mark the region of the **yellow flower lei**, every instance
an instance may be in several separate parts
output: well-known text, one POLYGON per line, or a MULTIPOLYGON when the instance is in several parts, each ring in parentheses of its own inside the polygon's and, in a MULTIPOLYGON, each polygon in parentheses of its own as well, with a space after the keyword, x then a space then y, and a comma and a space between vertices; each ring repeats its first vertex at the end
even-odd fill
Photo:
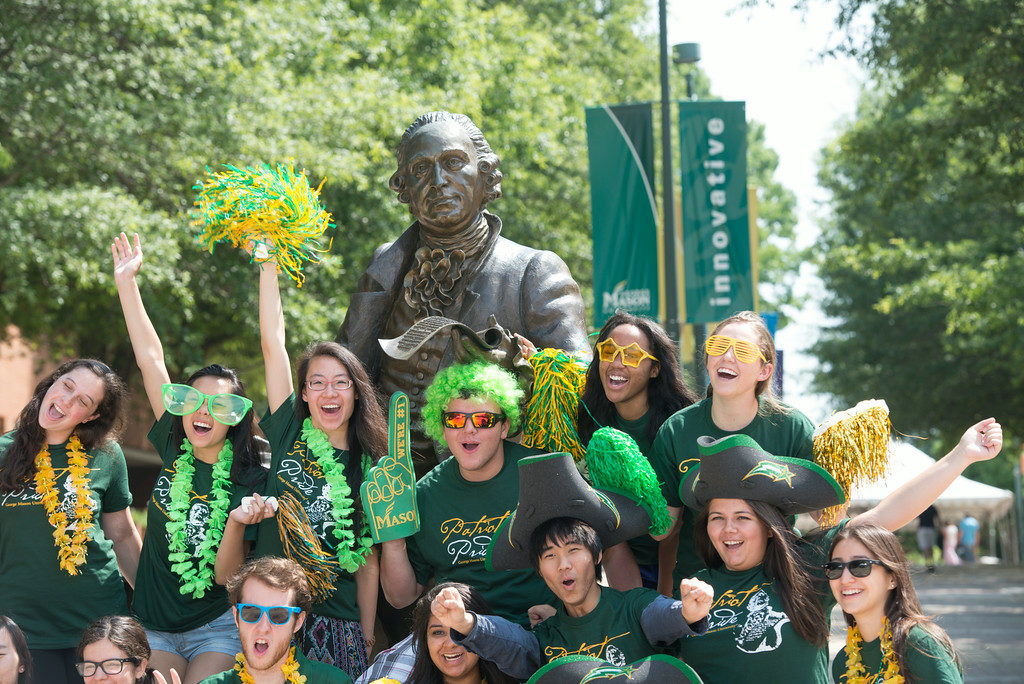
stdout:
POLYGON ((90 482, 89 478, 90 468, 82 444, 77 435, 72 435, 67 445, 69 476, 77 498, 75 510, 75 531, 69 535, 67 516, 59 505, 55 484, 56 478, 48 450, 45 443, 35 459, 36 471, 35 478, 36 492, 40 494, 50 524, 54 529, 53 535, 58 551, 60 567, 70 575, 78 575, 78 567, 86 563, 86 545, 93 522, 93 514, 89 492, 90 482))
POLYGON ((905 680, 901 673, 893 650, 891 629, 887 618, 883 616, 883 624, 881 638, 882 658, 880 672, 874 675, 868 676, 861 658, 861 651, 863 640, 859 628, 855 625, 848 628, 848 633, 846 649, 847 653, 847 661, 846 684, 904 684, 905 680))
MULTIPOLYGON (((306 677, 298 673, 299 665, 295 657, 295 647, 293 646, 290 651, 288 660, 280 667, 285 677, 285 681, 294 684, 305 684, 306 677)), ((247 671, 244 653, 238 653, 236 656, 236 662, 234 669, 238 674, 239 678, 243 684, 254 684, 254 678, 247 671)))

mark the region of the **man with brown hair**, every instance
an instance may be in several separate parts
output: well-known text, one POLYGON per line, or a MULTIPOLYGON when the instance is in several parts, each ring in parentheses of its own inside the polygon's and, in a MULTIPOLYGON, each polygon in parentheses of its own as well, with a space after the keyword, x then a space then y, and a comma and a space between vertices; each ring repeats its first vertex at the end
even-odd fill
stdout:
POLYGON ((234 668, 205 679, 202 684, 218 684, 251 682, 255 684, 280 684, 304 680, 306 684, 351 683, 351 679, 344 671, 329 665, 309 660, 291 644, 293 636, 303 625, 312 603, 308 582, 301 567, 289 559, 263 556, 246 564, 226 583, 242 647, 234 668))

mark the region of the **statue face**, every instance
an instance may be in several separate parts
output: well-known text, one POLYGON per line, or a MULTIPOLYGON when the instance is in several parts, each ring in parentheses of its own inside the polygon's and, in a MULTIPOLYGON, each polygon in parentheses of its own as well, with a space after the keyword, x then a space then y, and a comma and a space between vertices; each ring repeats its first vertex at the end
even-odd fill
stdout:
POLYGON ((409 193, 410 212, 425 226, 455 233, 475 222, 482 209, 486 192, 484 179, 479 172, 477 151, 467 133, 456 123, 449 121, 428 124, 419 129, 409 141, 407 149, 406 181, 409 193))

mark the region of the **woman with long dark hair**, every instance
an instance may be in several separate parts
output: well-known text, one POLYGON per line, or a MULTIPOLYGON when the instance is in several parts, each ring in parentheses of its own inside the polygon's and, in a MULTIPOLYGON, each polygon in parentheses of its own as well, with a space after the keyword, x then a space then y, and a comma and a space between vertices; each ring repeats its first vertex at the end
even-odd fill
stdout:
POLYGON ((231 667, 240 645, 225 589, 214 582, 215 558, 229 511, 254 491, 262 491, 266 478, 254 437, 254 411, 236 372, 216 363, 193 372, 182 384, 171 383, 161 341, 146 311, 136 280, 144 259, 138 234, 132 243, 123 232, 112 244, 114 276, 132 346, 155 421, 147 436, 164 463, 149 502, 147 524, 132 610, 145 627, 154 668, 168 677, 172 668, 181 673, 185 684, 193 684, 231 667))
POLYGON ((80 681, 74 669, 74 649, 82 629, 98 614, 128 611, 122 577, 134 586, 141 542, 128 510, 131 498, 123 452, 111 438, 121 427, 126 393, 122 381, 104 363, 86 358, 64 363, 40 381, 16 421, 14 431, 0 437, 0 607, 21 626, 32 654, 37 680, 55 684, 80 681))
POLYGON ((303 654, 312 660, 332 664, 356 678, 366 669, 369 651, 372 646, 378 587, 378 564, 360 501, 360 487, 369 468, 387 453, 387 425, 378 397, 361 363, 349 350, 334 342, 311 343, 297 363, 296 379, 300 390, 296 393, 285 343, 285 326, 276 266, 272 261, 260 264, 260 323, 269 411, 260 424, 271 443, 272 459, 267 491, 280 508, 276 511, 258 498, 248 510, 233 510, 218 560, 218 577, 226 579, 242 564, 241 528, 261 521, 254 554, 288 556, 304 567, 317 600, 300 633, 303 654))
POLYGON ((832 662, 833 680, 839 684, 889 681, 896 676, 902 676, 907 684, 963 684, 962 665, 954 647, 946 632, 924 614, 909 574, 908 564, 899 540, 891 531, 873 524, 851 523, 835 535, 824 571, 835 599, 842 609, 849 629, 845 647, 832 662))
POLYGON ((700 461, 689 469, 678 490, 685 504, 699 512, 694 545, 707 567, 695 576, 713 586, 715 601, 710 612, 707 633, 680 641, 680 656, 706 681, 739 681, 827 683, 829 617, 833 597, 825 582, 825 563, 830 546, 846 525, 873 524, 892 531, 912 520, 950 485, 972 462, 994 458, 1002 446, 1002 427, 991 417, 967 429, 954 450, 868 511, 806 537, 798 537, 784 516, 839 505, 845 500, 841 486, 824 470, 810 461, 769 454, 747 435, 700 439, 700 461))
POLYGON ((416 602, 413 620, 413 639, 416 649, 416 658, 409 681, 423 684, 513 684, 516 680, 502 672, 494 663, 483 659, 452 640, 447 625, 433 614, 431 607, 435 599, 446 588, 454 589, 461 597, 467 611, 483 615, 491 615, 492 611, 484 598, 473 588, 465 584, 454 582, 445 582, 435 586, 416 602))
MULTIPOLYGON (((670 416, 694 403, 694 396, 684 379, 678 359, 678 349, 661 326, 648 318, 618 311, 609 318, 598 334, 593 362, 589 366, 577 414, 577 427, 582 445, 588 444, 594 432, 601 427, 613 427, 631 436, 645 456, 649 457, 654 439, 661 426, 670 416)), ((651 588, 658 588, 659 568, 659 544, 647 534, 627 542, 639 570, 638 578, 629 561, 619 557, 622 549, 615 547, 606 550, 605 565, 611 587, 624 590, 642 585, 651 588)), ((673 537, 661 543, 672 549, 677 540, 673 537)), ((672 563, 667 563, 666 574, 671 575, 672 563)))

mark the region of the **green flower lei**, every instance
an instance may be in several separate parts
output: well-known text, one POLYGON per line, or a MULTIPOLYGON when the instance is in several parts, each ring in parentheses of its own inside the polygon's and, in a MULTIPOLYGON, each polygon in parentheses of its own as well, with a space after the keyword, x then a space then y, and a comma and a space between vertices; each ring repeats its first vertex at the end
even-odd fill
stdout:
MULTIPOLYGON (((352 492, 345 479, 342 466, 334 459, 334 448, 323 431, 314 427, 308 416, 303 423, 301 437, 318 463, 330 488, 332 513, 335 525, 331 532, 338 541, 336 548, 339 566, 346 571, 352 573, 364 564, 372 549, 372 538, 369 532, 369 527, 364 519, 358 540, 351 529, 354 503, 351 497, 352 492)), ((365 454, 361 463, 364 479, 369 468, 370 460, 365 454)))
POLYGON ((166 528, 170 536, 169 547, 172 570, 180 575, 181 580, 180 593, 199 599, 213 586, 216 552, 222 538, 229 511, 231 489, 230 472, 233 456, 230 440, 226 440, 218 455, 218 461, 213 465, 210 508, 210 513, 207 522, 207 533, 202 541, 191 554, 186 544, 187 520, 195 469, 192 444, 186 438, 182 444, 182 453, 175 461, 175 470, 170 489, 170 502, 167 508, 168 521, 166 528))

